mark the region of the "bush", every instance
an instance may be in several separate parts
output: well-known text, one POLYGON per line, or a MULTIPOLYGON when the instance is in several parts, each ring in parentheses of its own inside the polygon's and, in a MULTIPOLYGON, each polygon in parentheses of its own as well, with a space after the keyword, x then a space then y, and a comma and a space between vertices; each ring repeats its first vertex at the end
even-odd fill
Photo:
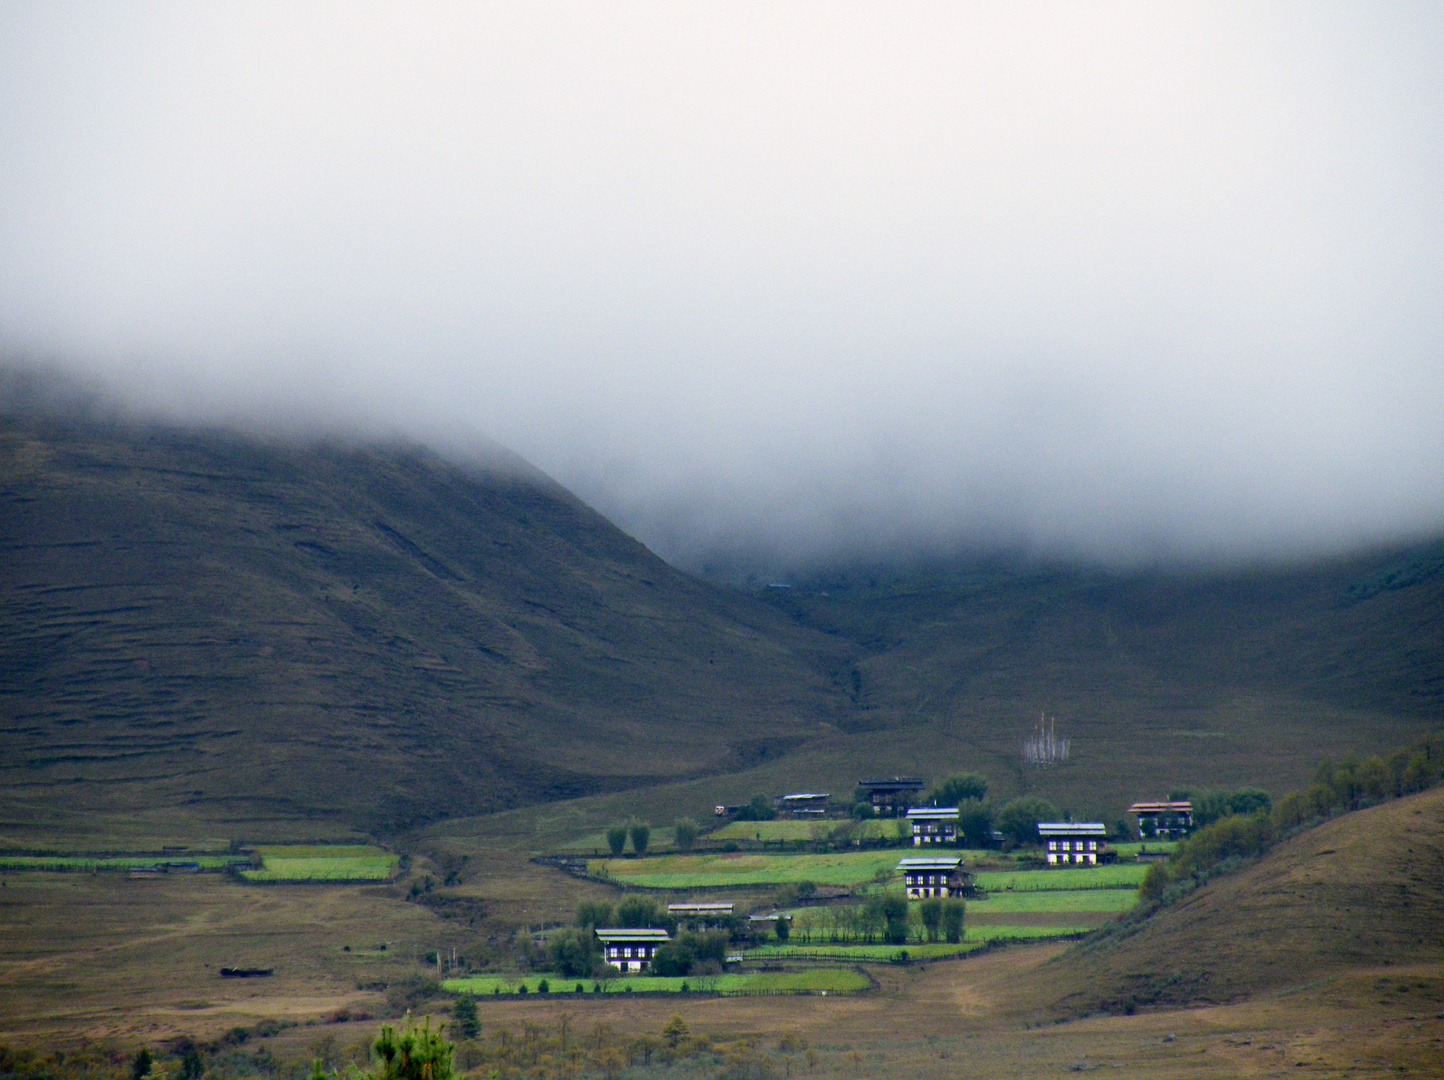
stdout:
POLYGON ((585 976, 592 972, 600 958, 599 946, 591 927, 579 929, 566 929, 553 934, 548 943, 548 957, 551 967, 565 976, 572 977, 585 976))
POLYGON ((859 801, 854 804, 852 811, 852 815, 855 819, 862 820, 867 820, 872 818, 876 815, 874 809, 870 802, 864 801, 859 801))
POLYGON ((1268 793, 1256 788, 1231 791, 1211 791, 1202 796, 1194 806, 1193 818, 1195 827, 1201 828, 1229 816, 1250 816, 1259 812, 1268 813, 1272 811, 1272 800, 1268 793))
POLYGON ((612 906, 604 901, 584 901, 578 905, 575 922, 577 926, 585 928, 608 927, 613 925, 614 916, 612 906))
POLYGON ((977 773, 952 774, 937 785, 929 795, 929 801, 939 807, 957 806, 966 800, 975 800, 981 802, 986 796, 988 788, 988 780, 977 773))
POLYGON ((617 926, 627 928, 647 928, 656 926, 659 921, 659 913, 656 901, 640 896, 631 896, 622 901, 617 910, 617 926))
POLYGON ((992 845, 993 817, 991 807, 977 800, 963 800, 958 805, 959 810, 958 831, 959 840, 967 846, 975 848, 984 848, 992 845))
POLYGON ((624 850, 627 838, 627 828, 623 825, 614 825, 607 829, 606 836, 609 849, 614 857, 620 856, 624 850))
POLYGON ((699 833, 699 828, 696 822, 689 818, 681 818, 674 822, 673 831, 675 847, 683 851, 689 851, 695 846, 699 833))
POLYGON ((1053 805, 1037 797, 1026 796, 1010 801, 1001 808, 997 816, 997 827, 1009 839, 1019 845, 1039 843, 1037 824, 1041 821, 1057 820, 1059 812, 1053 805))
POLYGON ((931 898, 921 901, 918 906, 919 917, 929 942, 936 942, 939 938, 942 916, 942 899, 931 898))
POLYGON ((949 898, 943 902, 942 915, 942 927, 944 940, 952 945, 962 942, 965 922, 965 902, 959 898, 949 898))
POLYGON ((771 799, 760 793, 753 796, 749 803, 741 807, 735 815, 735 820, 748 821, 765 821, 774 819, 776 815, 775 808, 771 799))
POLYGON ((646 823, 639 820, 635 820, 629 823, 628 829, 635 854, 639 856, 644 855, 648 847, 650 838, 650 826, 646 823))
POLYGON ((779 915, 775 923, 775 934, 778 941, 784 943, 788 941, 790 936, 790 918, 785 915, 779 915))
POLYGON ((383 1026, 373 1048, 380 1061, 379 1069, 372 1074, 373 1080, 450 1080, 453 1076, 453 1060, 454 1044, 444 1039, 439 1028, 433 1032, 429 1018, 422 1027, 416 1027, 408 1021, 400 1033, 388 1025, 383 1026))
POLYGON ((673 977, 690 975, 705 965, 715 965, 719 970, 725 959, 729 935, 719 930, 700 934, 682 933, 676 939, 659 947, 654 956, 651 969, 655 975, 673 977))

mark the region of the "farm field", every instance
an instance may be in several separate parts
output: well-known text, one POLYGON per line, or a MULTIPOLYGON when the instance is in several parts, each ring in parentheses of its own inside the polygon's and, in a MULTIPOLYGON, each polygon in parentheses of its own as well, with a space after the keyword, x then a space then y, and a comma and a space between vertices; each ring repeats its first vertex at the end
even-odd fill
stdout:
POLYGON ((1022 891, 1112 889, 1135 888, 1141 883, 1148 870, 1147 864, 1117 864, 1108 866, 1065 868, 1024 871, 984 871, 975 875, 976 884, 991 894, 996 891, 1022 891))
POLYGON ((1130 910, 1137 904, 1138 894, 1135 889, 1099 889, 1004 891, 990 893, 987 899, 968 901, 968 915, 1034 914, 1084 912, 1107 913, 1120 913, 1130 910))
POLYGON ((798 972, 765 972, 683 977, 625 976, 599 983, 587 979, 577 980, 551 975, 516 976, 501 974, 476 975, 444 981, 443 988, 452 993, 470 993, 479 997, 517 994, 524 985, 528 994, 539 994, 541 981, 548 981, 551 994, 576 995, 579 984, 583 994, 648 993, 678 993, 687 992, 742 995, 754 993, 853 993, 869 989, 870 984, 866 976, 854 971, 825 968, 798 972))
MULTIPOLYGON (((812 839, 815 830, 824 832, 848 823, 838 819, 807 820, 793 819, 766 821, 733 821, 708 834, 706 838, 713 841, 744 840, 775 842, 780 840, 803 841, 812 839)), ((896 822, 891 820, 870 820, 854 823, 856 835, 870 840, 896 837, 896 822)))
POLYGON ((256 848, 256 852, 262 862, 260 870, 242 870, 240 876, 252 882, 386 881, 394 875, 399 860, 397 856, 380 848, 368 846, 279 845, 256 848))
POLYGON ((1141 852, 1145 850, 1151 853, 1155 852, 1170 853, 1176 849, 1177 841, 1160 841, 1154 840, 1145 842, 1130 842, 1112 843, 1110 846, 1119 853, 1120 857, 1125 859, 1134 858, 1141 852))
POLYGON ((0 871, 36 871, 55 872, 78 871, 123 872, 133 869, 154 869, 177 864, 195 864, 206 871, 223 870, 233 865, 250 863, 249 857, 237 855, 164 855, 58 856, 54 855, 36 856, 9 855, 0 857, 0 871))
POLYGON ((591 861, 588 870, 636 886, 663 889, 757 885, 773 885, 804 881, 822 884, 850 886, 874 881, 879 871, 891 872, 903 854, 896 850, 790 855, 773 855, 741 853, 666 856, 642 860, 613 859, 591 861))

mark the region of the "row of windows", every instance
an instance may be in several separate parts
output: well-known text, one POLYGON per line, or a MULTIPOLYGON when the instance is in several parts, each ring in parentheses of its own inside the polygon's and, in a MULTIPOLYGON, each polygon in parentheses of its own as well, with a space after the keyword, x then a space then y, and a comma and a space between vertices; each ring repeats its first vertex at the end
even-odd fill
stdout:
POLYGON ((1097 847, 1097 841, 1093 840, 1084 841, 1080 840, 1072 841, 1065 840, 1061 841, 1055 840, 1049 840, 1049 851, 1055 851, 1059 850, 1066 851, 1072 850, 1079 851, 1094 851, 1097 847))
POLYGON ((612 958, 620 957, 633 958, 631 957, 646 958, 650 956, 655 946, 629 946, 625 947, 611 946, 608 950, 608 956, 612 958))

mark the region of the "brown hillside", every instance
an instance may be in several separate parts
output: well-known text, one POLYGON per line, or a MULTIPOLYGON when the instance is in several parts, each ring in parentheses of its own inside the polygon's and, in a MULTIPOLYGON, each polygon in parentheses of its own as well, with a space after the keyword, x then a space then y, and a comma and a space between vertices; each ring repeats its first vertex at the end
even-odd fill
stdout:
POLYGON ((801 743, 825 721, 844 724, 850 704, 828 678, 835 646, 755 602, 675 571, 546 477, 517 463, 504 471, 461 468, 413 445, 303 445, 154 425, 14 421, 0 426, 0 775, 10 804, 120 811, 189 805, 214 821, 244 822, 332 820, 384 831, 419 821, 747 767, 801 743))
POLYGON ((1346 968, 1444 960, 1444 787, 1340 817, 1279 844, 1248 869, 1213 881, 1147 920, 1135 934, 1084 942, 1035 972, 1035 984, 1020 991, 1051 1002, 1057 1014, 1075 1014, 1139 1005, 1229 1001, 1267 990, 1298 986, 1346 968))

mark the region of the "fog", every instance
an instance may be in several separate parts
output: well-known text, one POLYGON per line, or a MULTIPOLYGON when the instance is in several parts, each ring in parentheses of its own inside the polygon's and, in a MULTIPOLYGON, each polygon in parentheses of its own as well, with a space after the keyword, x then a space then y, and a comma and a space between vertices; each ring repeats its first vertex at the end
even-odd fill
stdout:
POLYGON ((456 452, 491 437, 536 463, 663 555, 685 565, 789 565, 895 554, 998 548, 1111 563, 1296 557, 1444 530, 1444 8, 1438 5, 760 4, 66 4, 9 2, 0 7, 0 351, 100 380, 133 403, 180 418, 404 433, 456 452))

